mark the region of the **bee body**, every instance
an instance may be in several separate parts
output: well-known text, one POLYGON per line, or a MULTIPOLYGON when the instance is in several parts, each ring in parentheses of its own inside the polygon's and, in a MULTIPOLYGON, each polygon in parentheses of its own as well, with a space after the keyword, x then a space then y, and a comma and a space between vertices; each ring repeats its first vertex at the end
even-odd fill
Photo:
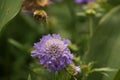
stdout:
POLYGON ((33 17, 38 21, 42 21, 46 22, 47 20, 47 13, 43 10, 35 10, 33 13, 33 17))

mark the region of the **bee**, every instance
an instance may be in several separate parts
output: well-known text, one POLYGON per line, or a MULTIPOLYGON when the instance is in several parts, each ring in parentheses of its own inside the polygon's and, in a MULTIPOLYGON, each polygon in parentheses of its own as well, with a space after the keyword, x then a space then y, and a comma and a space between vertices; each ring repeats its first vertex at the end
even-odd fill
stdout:
POLYGON ((47 16, 48 18, 47 13, 43 10, 35 10, 33 13, 33 18, 34 16, 35 20, 40 21, 47 22, 47 16))
POLYGON ((41 10, 39 9, 47 6, 50 4, 50 0, 24 0, 22 7, 22 11, 23 13, 32 17, 38 22, 42 22, 41 21, 43 22, 47 22, 47 13, 43 10, 41 10))

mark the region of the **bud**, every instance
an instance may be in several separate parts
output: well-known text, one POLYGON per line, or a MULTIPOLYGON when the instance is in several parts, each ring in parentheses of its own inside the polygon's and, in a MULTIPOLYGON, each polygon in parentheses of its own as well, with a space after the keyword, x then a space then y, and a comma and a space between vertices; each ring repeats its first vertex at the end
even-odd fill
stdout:
POLYGON ((92 16, 96 15, 96 11, 92 9, 89 9, 84 12, 88 15, 92 15, 90 16, 94 15, 92 16))
POLYGON ((81 73, 81 70, 79 66, 75 66, 74 64, 69 64, 71 65, 68 65, 66 69, 67 69, 67 70, 71 75, 76 76, 80 71, 81 73))

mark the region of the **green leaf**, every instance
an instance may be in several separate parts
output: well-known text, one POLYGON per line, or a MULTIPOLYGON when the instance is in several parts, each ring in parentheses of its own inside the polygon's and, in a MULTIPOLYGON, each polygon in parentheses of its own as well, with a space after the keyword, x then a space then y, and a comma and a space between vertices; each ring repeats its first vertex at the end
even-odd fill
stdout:
MULTIPOLYGON (((120 55, 120 6, 117 6, 117 7, 113 9, 107 14, 102 18, 99 24, 97 29, 94 34, 92 38, 91 38, 89 51, 85 58, 85 60, 87 63, 93 61, 97 62, 96 63, 94 67, 100 68, 103 67, 107 67, 116 69, 120 68, 120 57, 119 59, 120 55)), ((102 76, 96 75, 92 75, 90 79, 88 80, 113 80, 113 76, 114 77, 116 72, 110 72, 108 73, 110 77, 108 78, 106 77, 102 78, 102 76)))
POLYGON ((16 16, 19 11, 21 7, 22 3, 23 0, 0 0, 0 33, 1 31, 5 25, 6 24, 12 19, 16 16))
POLYGON ((120 68, 119 70, 115 76, 113 80, 120 80, 120 68))
POLYGON ((93 72, 107 72, 116 71, 116 69, 106 68, 107 67, 103 68, 97 68, 93 69, 93 72))
POLYGON ((9 40, 8 38, 8 42, 14 46, 22 51, 26 52, 27 53, 28 52, 29 54, 29 50, 24 46, 15 40, 10 38, 9 40))
POLYGON ((102 72, 101 74, 107 77, 109 77, 109 76, 106 72, 102 72))

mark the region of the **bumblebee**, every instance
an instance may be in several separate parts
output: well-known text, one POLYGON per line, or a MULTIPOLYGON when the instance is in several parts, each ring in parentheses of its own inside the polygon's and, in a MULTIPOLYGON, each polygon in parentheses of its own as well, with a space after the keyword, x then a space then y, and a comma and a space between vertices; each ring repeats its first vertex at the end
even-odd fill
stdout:
POLYGON ((34 16, 35 20, 40 21, 47 22, 47 16, 48 18, 47 13, 43 10, 35 10, 33 13, 33 18, 34 16))
POLYGON ((34 19, 38 22, 47 22, 47 13, 43 10, 38 10, 41 8, 48 6, 50 4, 50 0, 24 0, 22 7, 22 12, 26 14, 27 15, 34 17, 34 19))

